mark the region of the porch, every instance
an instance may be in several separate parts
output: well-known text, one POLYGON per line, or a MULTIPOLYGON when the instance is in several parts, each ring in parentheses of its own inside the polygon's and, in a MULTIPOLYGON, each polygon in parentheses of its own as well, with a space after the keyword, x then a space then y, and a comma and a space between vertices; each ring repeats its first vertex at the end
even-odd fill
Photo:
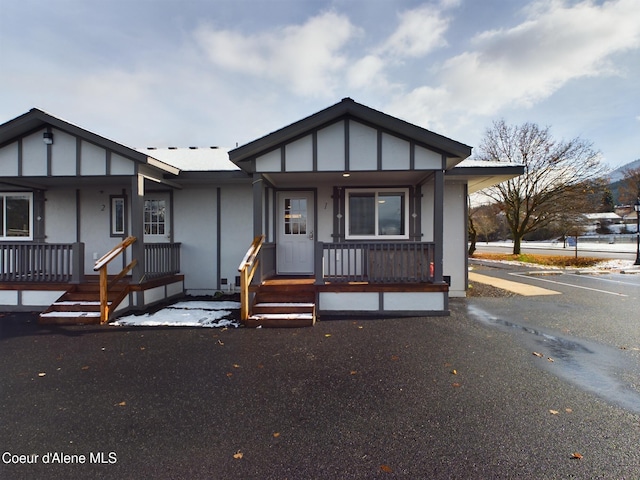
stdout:
POLYGON ((448 315, 448 282, 435 280, 435 245, 431 242, 351 242, 333 243, 315 242, 315 276, 278 276, 276 270, 276 249, 274 243, 265 243, 262 236, 256 238, 239 267, 241 274, 242 320, 247 326, 292 327, 313 325, 319 315, 417 316, 422 315, 448 315))
MULTIPOLYGON (((139 261, 135 258, 118 274, 107 275, 105 268, 103 280, 98 274, 86 274, 84 266, 84 243, 66 244, 23 243, 0 243, 0 303, 5 311, 41 310, 40 324, 53 324, 101 323, 110 319, 117 313, 121 314, 128 310, 141 309, 170 298, 182 295, 184 290, 184 276, 180 274, 180 243, 156 243, 144 245, 144 258, 139 261), (129 272, 135 264, 141 264, 144 272, 141 279, 135 281, 129 272), (106 290, 101 294, 101 287, 106 290)), ((113 254, 117 247, 104 256, 112 260, 124 253, 125 248, 113 254)), ((136 241, 131 237, 130 244, 136 241)))

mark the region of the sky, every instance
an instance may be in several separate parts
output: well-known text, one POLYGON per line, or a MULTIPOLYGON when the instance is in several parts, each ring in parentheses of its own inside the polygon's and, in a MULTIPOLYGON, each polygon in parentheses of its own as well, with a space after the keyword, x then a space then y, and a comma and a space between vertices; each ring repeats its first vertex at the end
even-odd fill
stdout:
POLYGON ((0 0, 0 124, 12 119, 35 107, 132 148, 207 146, 233 147, 250 142, 347 98, 475 147, 495 120, 503 119, 510 124, 535 123, 549 128, 555 138, 568 140, 577 137, 592 143, 608 166, 615 168, 640 158, 640 0, 54 0, 0 0))

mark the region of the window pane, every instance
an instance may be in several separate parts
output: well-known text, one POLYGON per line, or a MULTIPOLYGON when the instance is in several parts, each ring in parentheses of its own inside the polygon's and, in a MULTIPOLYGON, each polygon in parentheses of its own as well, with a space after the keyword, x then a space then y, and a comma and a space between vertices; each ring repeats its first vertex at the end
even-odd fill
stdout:
POLYGON ((401 193, 380 193, 378 196, 378 230, 379 235, 404 235, 405 231, 404 212, 404 195, 401 193))
POLYGON ((6 199, 6 237, 30 237, 30 204, 28 196, 8 196, 6 199))
POLYGON ((112 201, 112 234, 122 234, 125 232, 124 219, 124 198, 114 198, 112 201))
POLYGON ((5 236, 5 232, 4 211, 4 197, 0 195, 0 237, 4 237, 5 236))
POLYGON ((349 194, 349 235, 375 235, 375 196, 373 193, 353 194, 349 194))
POLYGON ((295 235, 299 234, 302 235, 306 234, 307 230, 306 222, 307 220, 307 200, 304 198, 285 198, 284 225, 285 234, 295 235))
POLYGON ((146 234, 159 235, 157 234, 163 235, 165 232, 165 200, 145 200, 144 225, 144 230, 146 234))

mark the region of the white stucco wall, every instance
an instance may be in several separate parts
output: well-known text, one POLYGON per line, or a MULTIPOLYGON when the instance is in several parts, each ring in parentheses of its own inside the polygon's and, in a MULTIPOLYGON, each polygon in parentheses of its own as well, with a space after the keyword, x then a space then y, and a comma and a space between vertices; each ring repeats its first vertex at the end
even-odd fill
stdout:
POLYGON ((214 292, 217 284, 216 274, 217 270, 216 260, 217 240, 217 200, 215 187, 201 187, 174 191, 173 202, 174 242, 181 242, 181 270, 185 275, 185 290, 191 290, 197 294, 205 294, 214 292))
POLYGON ((77 237, 76 210, 76 197, 74 189, 50 189, 45 192, 45 213, 44 217, 45 225, 45 233, 47 243, 74 243, 77 237))
POLYGON ((466 197, 464 184, 460 182, 446 182, 444 196, 444 268, 443 275, 451 275, 450 297, 460 297, 466 295, 466 287, 465 283, 467 266, 466 261, 467 237, 467 230, 465 214, 466 197))
POLYGON ((253 239, 253 198, 251 185, 232 185, 222 187, 221 194, 221 227, 222 231, 221 258, 221 278, 227 278, 231 285, 235 285, 235 277, 239 275, 238 267, 253 239))

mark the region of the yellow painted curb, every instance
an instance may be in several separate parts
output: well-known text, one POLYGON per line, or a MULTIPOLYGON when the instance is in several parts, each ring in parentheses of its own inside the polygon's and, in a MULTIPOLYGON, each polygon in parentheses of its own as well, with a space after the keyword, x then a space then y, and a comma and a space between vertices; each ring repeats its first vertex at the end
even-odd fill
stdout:
POLYGON ((557 295, 562 293, 522 283, 505 280, 472 272, 469 272, 468 276, 470 281, 486 284, 521 295, 526 296, 557 295))

